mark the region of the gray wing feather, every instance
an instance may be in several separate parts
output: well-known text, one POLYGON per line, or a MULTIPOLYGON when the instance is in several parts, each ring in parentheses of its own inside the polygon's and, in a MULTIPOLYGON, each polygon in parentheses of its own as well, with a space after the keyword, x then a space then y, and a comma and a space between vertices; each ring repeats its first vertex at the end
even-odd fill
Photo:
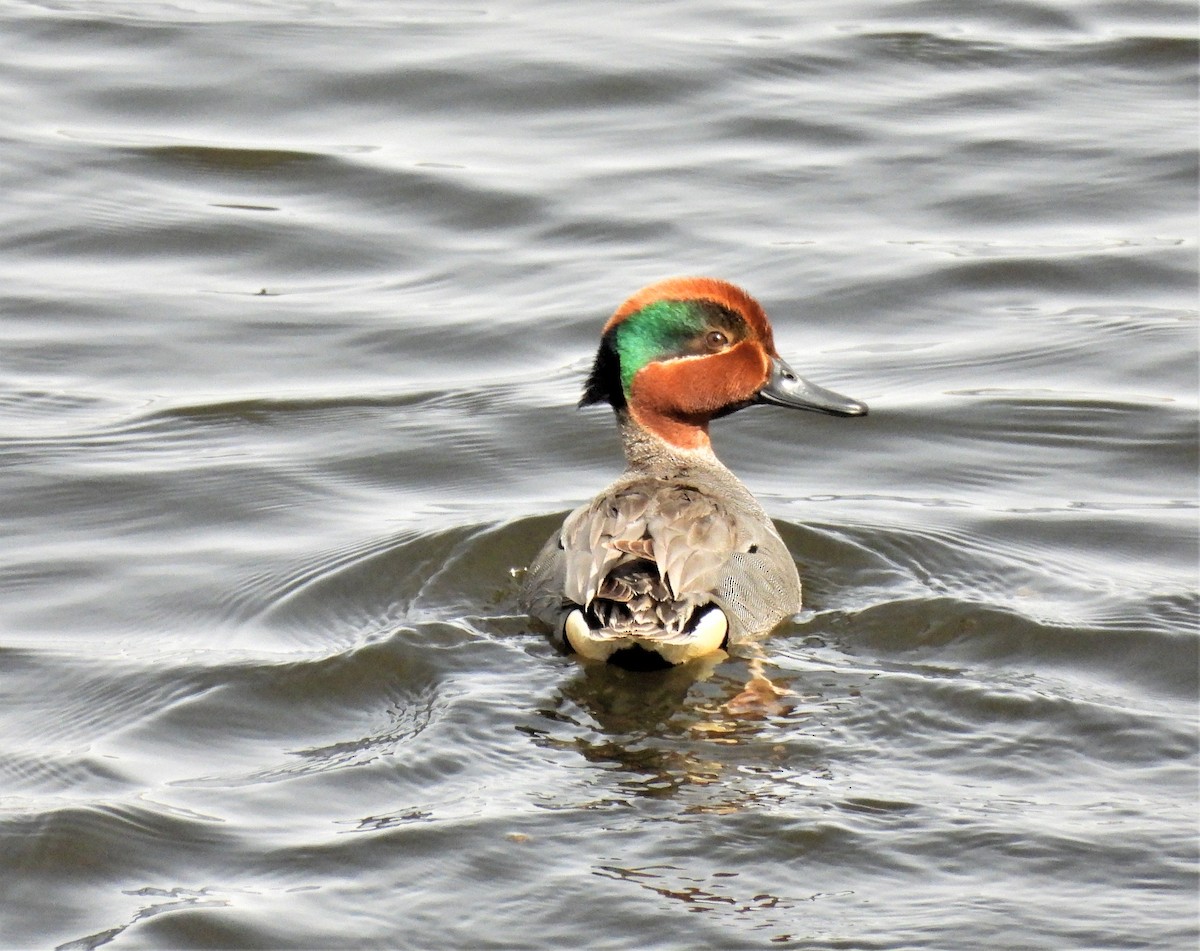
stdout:
POLYGON ((780 537, 755 503, 753 510, 732 499, 664 479, 642 478, 620 483, 570 514, 559 532, 550 538, 528 570, 522 595, 522 607, 558 633, 566 613, 573 605, 587 607, 599 596, 621 599, 627 588, 613 578, 613 570, 637 560, 656 563, 664 596, 654 595, 650 614, 643 610, 638 623, 653 623, 657 640, 687 639, 682 627, 697 606, 714 600, 727 611, 733 641, 766 632, 782 618, 799 610, 799 581, 795 566, 780 537))

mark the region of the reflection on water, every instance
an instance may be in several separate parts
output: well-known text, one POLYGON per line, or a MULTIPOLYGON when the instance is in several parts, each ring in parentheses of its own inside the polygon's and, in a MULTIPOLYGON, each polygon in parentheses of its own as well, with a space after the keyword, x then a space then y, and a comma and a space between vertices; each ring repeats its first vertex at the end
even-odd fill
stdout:
POLYGON ((622 797, 668 799, 691 787, 713 787, 711 794, 682 804, 680 815, 702 812, 723 813, 786 796, 786 790, 771 786, 792 782, 797 774, 821 771, 820 765, 798 763, 795 747, 814 718, 832 704, 818 688, 796 676, 764 666, 759 658, 726 661, 714 656, 664 671, 632 672, 605 665, 587 664, 563 683, 551 706, 538 709, 538 716, 553 725, 521 728, 539 746, 572 751, 588 762, 615 772, 614 782, 622 797))
POLYGON ((142 888, 123 893, 138 898, 155 899, 152 903, 145 905, 125 924, 58 945, 54 951, 92 951, 113 941, 129 928, 156 915, 186 909, 220 908, 229 906, 229 901, 221 898, 208 888, 195 891, 179 888, 169 890, 142 888))
POLYGON ((1195 946, 1198 643, 1195 11, 1171 2, 940 6, 936 4, 678 5, 496 3, 475 7, 188 0, 182 3, 29 3, 0 10, 6 175, 0 226, 0 942, 15 947, 468 947, 1115 948, 1195 946), (751 655, 659 674, 587 667, 557 652, 518 612, 516 577, 563 514, 610 482, 621 465, 610 413, 574 409, 605 316, 636 286, 696 271, 744 283, 770 311, 779 347, 803 371, 872 405, 861 426, 748 411, 712 428, 719 453, 776 518, 805 580, 805 611, 751 655))
MULTIPOLYGON (((698 878, 685 869, 669 865, 659 865, 635 868, 622 868, 614 866, 600 866, 594 871, 596 875, 643 888, 669 901, 682 903, 689 912, 719 912, 752 917, 756 929, 780 927, 791 915, 772 914, 791 912, 803 901, 813 901, 825 896, 813 895, 797 899, 789 899, 762 892, 751 895, 739 887, 737 872, 716 872, 698 878)), ((795 935, 784 932, 770 936, 769 940, 778 943, 790 941, 795 935)))

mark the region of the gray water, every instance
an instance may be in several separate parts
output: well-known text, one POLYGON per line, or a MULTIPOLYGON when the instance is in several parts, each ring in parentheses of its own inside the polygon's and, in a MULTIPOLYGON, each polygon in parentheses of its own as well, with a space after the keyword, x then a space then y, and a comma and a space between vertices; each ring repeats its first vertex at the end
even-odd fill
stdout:
POLYGON ((1197 25, 1195 4, 1138 0, 853 3, 439 2, 7 2, 0 14, 0 946, 16 948, 1193 948, 1197 939, 1197 25), (641 284, 685 272, 742 283, 772 314, 780 352, 807 377, 871 404, 865 421, 753 409, 715 424, 716 450, 775 516, 806 580, 806 610, 765 644, 766 673, 785 696, 764 710, 731 705, 751 674, 744 656, 700 676, 585 669, 532 632, 516 606, 517 575, 564 512, 603 487, 622 467, 610 413, 573 409, 606 315, 641 284))

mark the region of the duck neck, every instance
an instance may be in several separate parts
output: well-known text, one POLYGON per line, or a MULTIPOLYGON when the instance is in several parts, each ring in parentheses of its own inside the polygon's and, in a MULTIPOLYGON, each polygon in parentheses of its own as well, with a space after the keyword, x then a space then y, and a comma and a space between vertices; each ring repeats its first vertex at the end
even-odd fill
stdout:
POLYGON ((715 455, 707 431, 707 421, 699 425, 664 417, 640 418, 623 409, 617 413, 624 452, 629 469, 656 472, 664 469, 679 470, 699 465, 724 468, 715 455))

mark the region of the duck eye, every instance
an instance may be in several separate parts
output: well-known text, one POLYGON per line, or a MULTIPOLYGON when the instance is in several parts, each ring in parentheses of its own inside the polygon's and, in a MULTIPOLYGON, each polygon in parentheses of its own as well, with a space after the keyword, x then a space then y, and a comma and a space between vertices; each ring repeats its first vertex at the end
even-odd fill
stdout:
POLYGON ((705 341, 708 348, 714 351, 724 348, 729 342, 726 334, 718 330, 712 330, 706 336, 705 341))

